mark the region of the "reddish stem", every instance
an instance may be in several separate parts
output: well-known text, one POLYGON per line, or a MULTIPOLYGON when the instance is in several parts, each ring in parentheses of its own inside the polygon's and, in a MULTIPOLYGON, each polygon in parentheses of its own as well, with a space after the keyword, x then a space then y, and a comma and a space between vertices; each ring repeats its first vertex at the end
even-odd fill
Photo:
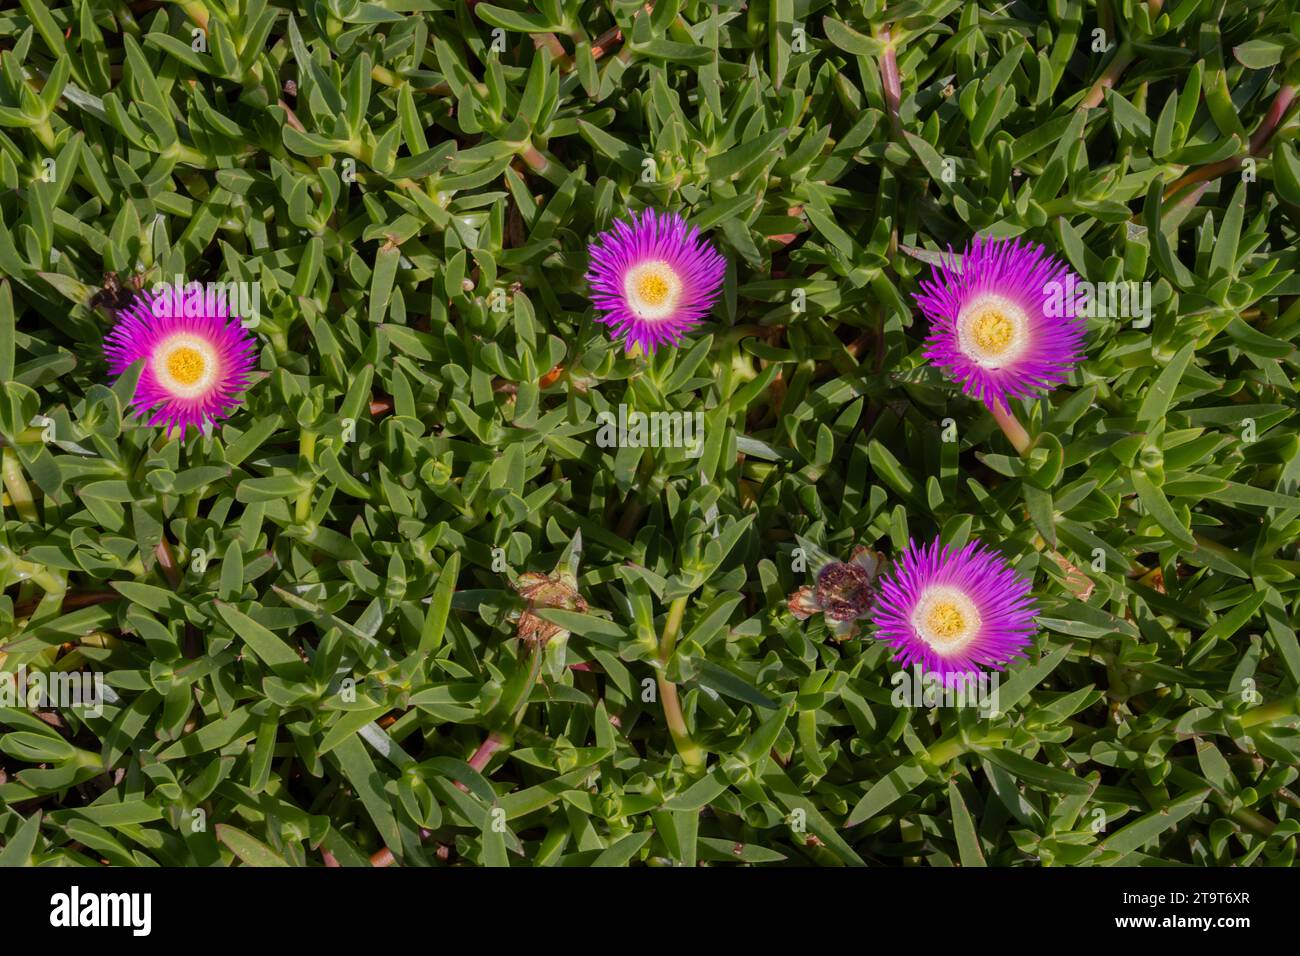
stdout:
POLYGON ((1294 102, 1296 95, 1296 88, 1288 84, 1284 84, 1280 87, 1268 111, 1260 125, 1251 139, 1250 148, 1252 155, 1258 155, 1262 153, 1276 131, 1287 111, 1294 102))
POLYGON ((1009 407, 1004 407, 995 403, 989 407, 991 414, 1019 455, 1023 455, 1032 443, 1030 437, 1013 412, 1009 407))
MULTIPOLYGON (((119 593, 112 591, 97 591, 77 594, 70 594, 64 597, 61 610, 66 611, 88 606, 114 601, 122 598, 119 593)), ((30 601, 17 606, 15 610, 15 617, 27 617, 35 610, 39 603, 38 601, 30 601)))
POLYGON ((1185 207, 1194 207, 1212 184, 1208 181, 1204 181, 1188 189, 1175 201, 1168 206, 1165 213, 1166 217, 1172 216, 1185 207))
POLYGON ((1084 109, 1091 109, 1097 107, 1103 100, 1105 90, 1112 88, 1116 85, 1121 74, 1134 59, 1134 54, 1131 48, 1125 44, 1116 54, 1080 105, 1084 109))
MULTIPOLYGON (((490 733, 480 745, 468 762, 469 766, 480 772, 485 768, 494 754, 505 746, 506 741, 494 731, 490 733)), ((456 783, 461 786, 459 782, 456 783)))
POLYGON ((622 43, 623 37, 620 27, 615 26, 604 33, 592 44, 591 49, 593 60, 597 60, 604 56, 614 46, 622 43))
MULTIPOLYGON (((1279 89, 1262 121, 1250 139, 1249 152, 1244 156, 1231 157, 1188 172, 1165 189, 1164 198, 1169 199, 1196 183, 1207 182, 1239 169, 1245 158, 1262 156, 1267 150, 1276 131, 1295 100, 1297 91, 1293 85, 1284 84, 1279 89)), ((1194 205, 1204 191, 1203 189, 1181 197, 1177 205, 1194 205)))
POLYGON ((175 561, 172 549, 167 539, 163 538, 155 547, 155 554, 159 565, 162 569, 170 585, 174 590, 178 587, 181 580, 181 572, 175 561))
POLYGON ((887 45, 880 59, 880 70, 885 103, 895 138, 902 139, 902 129, 900 116, 901 96, 901 82, 895 50, 890 38, 890 30, 886 28, 880 32, 880 39, 887 45))

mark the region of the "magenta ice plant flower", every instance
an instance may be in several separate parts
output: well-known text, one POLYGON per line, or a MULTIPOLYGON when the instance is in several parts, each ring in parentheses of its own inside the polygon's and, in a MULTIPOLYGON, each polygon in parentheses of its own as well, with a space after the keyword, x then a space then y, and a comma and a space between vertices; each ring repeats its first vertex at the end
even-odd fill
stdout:
POLYGON ((598 321, 610 327, 612 335, 622 339, 628 350, 638 345, 650 354, 661 344, 678 345, 688 331, 699 325, 717 300, 725 272, 725 260, 701 234, 676 213, 645 209, 627 222, 619 221, 589 245, 590 262, 587 278, 598 321))
POLYGON ((937 538, 926 546, 913 541, 882 579, 871 614, 876 637, 895 648, 894 660, 907 667, 919 662, 924 672, 936 672, 947 686, 978 675, 982 667, 1001 671, 1006 663, 1025 654, 1037 629, 1030 581, 1020 576, 1002 556, 974 540, 962 547, 943 546, 937 538))
POLYGON ((147 416, 148 426, 163 425, 169 437, 178 429, 184 438, 191 426, 198 430, 228 415, 238 404, 252 380, 257 348, 256 338, 228 310, 223 300, 197 294, 183 302, 169 290, 159 295, 139 294, 129 306, 118 312, 119 320, 104 341, 109 371, 118 378, 136 361, 145 361, 131 404, 137 418, 147 416))
POLYGON ((1038 245, 1021 240, 975 237, 956 259, 950 251, 921 283, 916 302, 931 324, 923 355, 946 372, 966 394, 994 409, 1006 408, 1009 397, 1022 399, 1049 391, 1065 381, 1084 355, 1085 321, 1062 297, 1061 290, 1074 287, 1071 270, 1038 245))

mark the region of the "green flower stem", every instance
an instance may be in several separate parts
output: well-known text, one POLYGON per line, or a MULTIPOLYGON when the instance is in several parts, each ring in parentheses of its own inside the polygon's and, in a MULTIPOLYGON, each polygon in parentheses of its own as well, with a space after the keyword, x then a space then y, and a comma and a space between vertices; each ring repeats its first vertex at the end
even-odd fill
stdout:
POLYGON ((6 446, 3 450, 2 464, 3 484, 9 500, 23 521, 31 523, 38 523, 40 519, 33 497, 22 471, 20 461, 12 448, 6 446))
POLYGON ((380 65, 374 65, 371 70, 371 76, 373 80, 391 88, 399 89, 409 83, 408 79, 380 65))
MULTIPOLYGON (((1238 718, 1242 728, 1248 730, 1257 726, 1274 723, 1296 715, 1300 704, 1300 697, 1293 696, 1289 698, 1283 698, 1256 706, 1246 711, 1238 718)), ((1128 749, 1139 752, 1147 749, 1160 738, 1162 731, 1156 730, 1126 738, 1125 743, 1128 749)), ((1075 731, 1081 734, 1094 735, 1100 733, 1100 729, 1070 722, 1075 731)))
POLYGON ((686 606, 689 596, 685 595, 675 599, 670 606, 661 638, 659 644, 659 661, 666 663, 675 649, 676 642, 684 616, 686 606))
POLYGON ((692 740, 684 720, 676 686, 672 683, 660 672, 656 676, 666 720, 676 748, 684 763, 688 773, 693 776, 702 776, 706 768, 706 751, 692 740))
POLYGON ((1011 731, 1006 729, 994 729, 978 740, 968 740, 959 735, 950 736, 934 743, 926 750, 925 759, 934 766, 941 766, 973 750, 999 745, 1010 739, 1011 731))
POLYGON ((47 118, 31 128, 33 132, 48 152, 54 153, 57 148, 56 137, 52 126, 47 118))
MULTIPOLYGON (((395 89, 399 89, 404 86, 411 85, 414 92, 427 95, 452 97, 453 92, 449 84, 445 80, 426 87, 415 87, 408 78, 379 65, 374 65, 371 74, 373 80, 381 84, 395 89)), ((468 85, 482 96, 486 97, 486 84, 474 83, 468 85)))
POLYGON ((955 736, 938 741, 927 750, 925 756, 928 761, 936 765, 942 765, 965 754, 969 748, 969 744, 959 736, 955 736))
POLYGON ((42 567, 30 578, 35 584, 43 589, 45 593, 38 607, 32 616, 32 620, 38 620, 60 611, 67 592, 67 573, 60 570, 52 570, 47 567, 42 567))
POLYGON ((1003 407, 995 404, 989 408, 992 416, 1016 450, 1022 457, 1028 450, 1032 441, 1026 429, 1022 426, 1009 406, 1003 407))
MULTIPOLYGON (((314 480, 310 480, 306 488, 298 494, 295 505, 295 523, 299 525, 306 525, 310 519, 314 489, 314 480)), ((308 466, 314 465, 314 457, 317 435, 308 429, 303 429, 300 436, 299 452, 300 460, 308 466)))
MULTIPOLYGON (((1260 836, 1267 838, 1271 836, 1276 828, 1276 824, 1252 809, 1243 807, 1231 812, 1231 816, 1240 824, 1260 836)), ((1225 808, 1230 802, 1218 797, 1221 807, 1225 808)))
POLYGON ((497 722, 498 728, 508 728, 511 736, 520 726, 540 674, 545 654, 544 645, 527 644, 527 669, 517 669, 505 684, 502 695, 496 706, 499 710, 504 705, 503 715, 497 722))
POLYGON ((676 644, 689 596, 685 595, 674 600, 670 606, 659 645, 659 660, 661 665, 656 674, 657 683, 665 718, 676 748, 684 763, 689 774, 693 776, 702 775, 705 771, 707 751, 692 740, 683 715, 676 685, 666 678, 666 669, 676 644))
POLYGON ((183 164, 203 169, 215 168, 213 161, 194 148, 178 142, 169 147, 161 155, 169 157, 183 164))

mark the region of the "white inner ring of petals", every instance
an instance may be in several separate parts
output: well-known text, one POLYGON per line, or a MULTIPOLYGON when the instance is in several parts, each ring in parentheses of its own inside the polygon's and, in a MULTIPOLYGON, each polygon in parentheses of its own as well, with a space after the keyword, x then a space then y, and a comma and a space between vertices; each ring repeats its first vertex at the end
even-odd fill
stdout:
POLYGON ((938 585, 925 589, 911 614, 911 623, 918 636, 936 653, 942 656, 950 656, 960 651, 980 633, 981 618, 978 608, 968 595, 960 589, 949 585, 938 585))
POLYGON ((971 301, 959 314, 957 321, 958 344, 963 354, 982 367, 991 370, 1004 367, 1020 357, 1028 344, 1029 316, 1022 307, 1005 297, 994 294, 984 294, 971 301))
POLYGON ((203 395, 211 388, 218 374, 219 364, 218 356, 210 343, 201 337, 186 333, 180 333, 167 338, 155 349, 152 364, 155 377, 164 389, 177 398, 190 399, 203 395))
POLYGON ((679 275, 666 261, 653 260, 638 264, 627 271, 624 281, 624 292, 628 306, 639 319, 653 321, 666 318, 676 312, 684 284, 679 275))

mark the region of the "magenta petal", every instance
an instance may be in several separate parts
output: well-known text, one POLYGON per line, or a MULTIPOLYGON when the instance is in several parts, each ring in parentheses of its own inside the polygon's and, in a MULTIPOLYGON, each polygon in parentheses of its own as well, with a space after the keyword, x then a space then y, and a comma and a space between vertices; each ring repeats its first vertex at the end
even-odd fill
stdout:
POLYGON ((610 327, 614 337, 622 339, 627 349, 638 343, 649 354, 660 344, 679 345, 687 331, 699 325, 714 305, 722 285, 726 265, 724 257, 678 214, 647 209, 632 215, 630 223, 619 221, 589 245, 590 265, 586 276, 598 321, 610 327), (628 272, 640 264, 654 261, 666 262, 683 284, 676 308, 667 316, 651 319, 640 316, 628 301, 624 285, 628 272))
POLYGON ((104 348, 110 373, 117 378, 135 361, 146 360, 131 403, 136 418, 145 418, 148 426, 163 425, 169 437, 178 429, 184 438, 190 427, 201 430, 204 425, 225 417, 239 405, 244 391, 251 384, 257 349, 256 339, 220 301, 206 304, 199 315, 186 316, 183 309, 170 308, 170 294, 156 297, 140 293, 128 307, 118 312, 119 321, 105 338, 104 348), (197 396, 180 396, 169 390, 157 375, 153 360, 158 346, 177 333, 202 339, 218 365, 211 385, 197 396))
POLYGON ((979 673, 981 668, 1000 670, 1011 660, 1024 657, 1037 630, 1030 582, 1019 575, 1001 555, 972 540, 964 548, 944 547, 937 538, 926 546, 912 542, 882 580, 871 616, 876 638, 885 642, 897 651, 893 659, 906 667, 918 662, 924 671, 939 674, 946 685, 979 673), (936 586, 952 587, 965 595, 979 612, 979 630, 968 643, 952 653, 940 654, 917 632, 911 617, 926 590, 936 586))
POLYGON ((914 299, 931 324, 923 355, 933 364, 945 370, 967 395, 993 407, 1006 407, 1008 397, 1026 398, 1049 391, 1065 381, 1084 355, 1085 321, 1073 315, 1049 315, 1046 305, 1053 283, 1064 284, 1071 270, 1038 245, 1017 240, 977 237, 964 249, 959 269, 952 259, 933 267, 929 278, 920 283, 921 292, 914 299), (997 369, 984 368, 961 350, 957 326, 958 318, 969 303, 981 295, 998 295, 1023 308, 1029 319, 1027 348, 1012 363, 997 369))

